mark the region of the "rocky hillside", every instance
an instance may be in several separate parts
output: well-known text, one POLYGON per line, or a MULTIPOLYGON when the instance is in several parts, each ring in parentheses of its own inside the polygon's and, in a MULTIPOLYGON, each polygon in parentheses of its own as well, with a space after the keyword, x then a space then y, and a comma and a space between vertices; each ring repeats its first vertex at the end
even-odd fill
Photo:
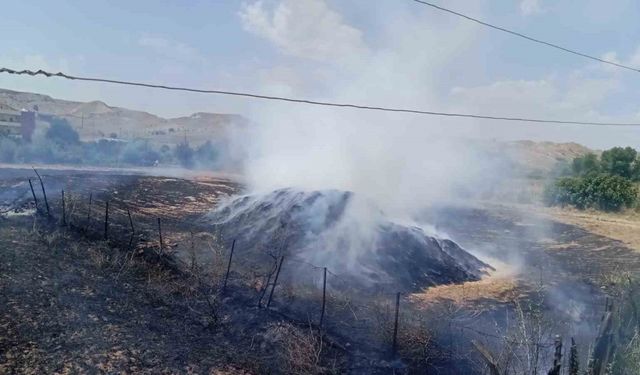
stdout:
POLYGON ((531 141, 515 141, 503 143, 501 151, 524 166, 534 169, 547 172, 553 169, 558 162, 563 161, 571 162, 575 158, 591 152, 598 152, 576 143, 535 142, 531 141))
POLYGON ((484 141, 474 140, 469 142, 468 146, 478 150, 480 155, 496 162, 503 164, 505 170, 515 172, 511 175, 536 176, 543 176, 547 175, 555 169, 559 162, 566 162, 570 163, 574 158, 590 153, 594 153, 598 154, 601 151, 593 150, 580 144, 574 143, 536 142, 527 140, 511 141, 484 141))
POLYGON ((208 139, 216 139, 223 138, 234 127, 247 125, 247 119, 239 115, 231 114, 199 113, 184 117, 166 119, 147 112, 110 106, 102 101, 80 102, 56 99, 46 95, 0 89, 0 105, 5 105, 19 109, 33 109, 36 105, 40 113, 56 115, 67 119, 80 134, 83 139, 90 140, 114 135, 120 138, 133 138, 138 137, 147 138, 157 144, 174 144, 186 138, 192 143, 198 144, 208 139))
MULTIPOLYGON (((111 106, 101 101, 80 102, 56 99, 46 95, 0 89, 0 105, 18 109, 38 107, 40 113, 51 114, 66 118, 79 133, 85 141, 114 135, 119 138, 145 138, 158 145, 173 145, 180 142, 186 138, 190 143, 197 145, 209 140, 224 140, 231 130, 247 126, 249 121, 241 115, 198 112, 188 116, 167 119, 147 112, 111 106)), ((564 143, 521 141, 490 141, 468 140, 463 142, 466 146, 480 151, 480 155, 498 161, 506 168, 520 172, 526 176, 533 175, 545 175, 552 171, 558 161, 570 161, 574 158, 593 151, 586 147, 575 143, 564 143)))

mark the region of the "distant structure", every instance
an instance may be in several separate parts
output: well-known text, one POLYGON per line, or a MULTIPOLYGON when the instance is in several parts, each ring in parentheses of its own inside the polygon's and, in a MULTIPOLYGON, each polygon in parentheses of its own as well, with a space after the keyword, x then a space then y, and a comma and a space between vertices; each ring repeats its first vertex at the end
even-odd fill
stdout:
POLYGON ((4 104, 0 103, 0 136, 7 136, 11 135, 15 136, 20 134, 20 126, 21 112, 18 111, 4 104))
POLYGON ((23 110, 20 117, 20 125, 21 133, 23 140, 28 141, 26 142, 31 142, 33 133, 34 133, 36 126, 36 122, 37 112, 33 111, 23 110))
POLYGON ((37 107, 34 107, 34 110, 24 110, 19 111, 5 104, 0 103, 0 136, 21 136, 23 140, 30 142, 36 127, 37 107))

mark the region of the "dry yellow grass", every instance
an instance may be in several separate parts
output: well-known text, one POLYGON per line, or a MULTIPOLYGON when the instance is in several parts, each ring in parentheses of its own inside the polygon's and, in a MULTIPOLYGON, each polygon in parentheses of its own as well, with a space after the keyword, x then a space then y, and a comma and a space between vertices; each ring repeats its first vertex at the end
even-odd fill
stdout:
MULTIPOLYGON (((581 210, 569 207, 546 207, 534 204, 520 204, 514 203, 508 204, 489 201, 478 201, 474 203, 483 208, 493 209, 498 208, 495 212, 496 215, 500 215, 500 211, 504 209, 508 210, 517 209, 530 213, 540 215, 546 218, 567 224, 574 225, 592 233, 620 241, 628 247, 640 252, 640 209, 630 209, 620 212, 605 212, 592 209, 586 210, 581 210)), ((556 245, 549 248, 560 249, 567 246, 565 245, 556 245)), ((544 242, 548 239, 542 239, 544 242)))
POLYGON ((523 296, 526 292, 526 288, 522 285, 516 277, 516 272, 500 262, 494 261, 498 267, 496 271, 478 281, 471 281, 460 284, 441 285, 428 288, 421 293, 417 293, 412 296, 413 300, 418 303, 427 306, 444 301, 448 301, 460 306, 473 306, 482 304, 482 302, 501 303, 508 303, 523 296))
POLYGON ((558 221, 580 227, 590 232, 617 240, 622 242, 629 247, 640 252, 640 212, 633 210, 629 210, 619 213, 608 213, 592 210, 580 210, 569 208, 539 208, 538 211, 558 221))

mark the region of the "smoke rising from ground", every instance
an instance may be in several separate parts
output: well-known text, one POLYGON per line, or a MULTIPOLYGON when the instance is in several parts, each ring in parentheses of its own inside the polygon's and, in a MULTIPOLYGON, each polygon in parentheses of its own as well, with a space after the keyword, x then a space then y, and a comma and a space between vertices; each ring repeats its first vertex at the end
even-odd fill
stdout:
MULTIPOLYGON (((396 216, 409 216, 432 202, 449 198, 462 188, 481 184, 499 172, 495 165, 461 139, 473 135, 460 132, 453 123, 437 118, 302 106, 270 105, 266 107, 256 107, 251 116, 256 123, 248 137, 249 158, 245 170, 250 187, 254 190, 263 191, 286 187, 309 189, 335 189, 353 191, 373 200, 389 214, 396 216)), ((418 16, 396 13, 394 27, 384 30, 385 45, 374 48, 366 44, 364 35, 321 0, 269 2, 257 2, 245 6, 240 15, 248 30, 271 42, 285 54, 294 57, 276 70, 286 69, 292 78, 282 81, 280 74, 263 81, 263 91, 306 97, 320 94, 324 100, 345 101, 400 107, 439 107, 438 82, 451 60, 475 38, 475 27, 459 23, 437 25, 451 32, 452 38, 445 45, 428 30, 433 27, 418 16), (339 51, 349 51, 336 55, 332 49, 319 48, 309 52, 302 45, 337 46, 339 51)))
MULTIPOLYGON (((266 106, 258 105, 248 114, 255 124, 235 142, 246 146, 245 176, 250 196, 237 198, 213 213, 216 223, 226 227, 247 215, 242 199, 255 202, 254 206, 286 216, 288 212, 299 210, 306 215, 290 226, 285 217, 276 220, 271 215, 256 215, 252 207, 253 228, 267 228, 280 219, 284 228, 299 235, 314 234, 304 248, 292 249, 309 262, 359 276, 364 283, 372 282, 367 273, 384 274, 384 268, 405 258, 408 248, 417 249, 411 256, 430 259, 418 268, 423 275, 455 275, 468 255, 463 249, 449 255, 442 244, 448 237, 427 223, 420 223, 415 220, 423 210, 433 204, 475 195, 478 189, 506 176, 502 164, 493 160, 466 139, 475 135, 463 132, 444 119, 389 113, 271 103, 266 106), (327 218, 326 208, 335 205, 334 197, 353 191, 355 199, 349 199, 340 215, 324 224, 319 235, 313 220, 327 218), (316 201, 279 198, 281 189, 312 197, 319 195, 316 201), (376 272, 369 272, 365 262, 374 262, 376 272), (437 269, 429 267, 438 263, 444 258, 450 259, 437 269), (393 255, 378 250, 394 250, 393 255)), ((265 76, 259 91, 281 95, 318 98, 328 101, 366 103, 370 105, 405 107, 440 107, 439 79, 452 59, 475 38, 474 27, 460 23, 439 24, 453 35, 452 43, 443 44, 429 30, 431 26, 420 17, 408 13, 395 15, 396 27, 384 29, 386 45, 374 48, 367 45, 365 36, 322 0, 284 1, 272 3, 255 2, 244 7, 241 16, 247 30, 274 44, 287 57, 283 65, 272 68, 273 76, 265 76), (338 53, 327 46, 336 46, 338 53)), ((265 250, 273 247, 274 239, 256 235, 246 242, 259 243, 265 250)), ((435 284, 466 280, 459 279, 435 280, 435 284)), ((410 274, 405 268, 399 274, 410 274)))

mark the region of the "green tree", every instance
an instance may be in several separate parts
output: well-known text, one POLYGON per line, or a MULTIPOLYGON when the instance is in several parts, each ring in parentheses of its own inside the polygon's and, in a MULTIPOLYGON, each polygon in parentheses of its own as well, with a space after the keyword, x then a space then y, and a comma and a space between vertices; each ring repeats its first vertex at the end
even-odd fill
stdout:
POLYGON ((153 166, 160 158, 160 154, 153 149, 149 141, 137 139, 126 144, 122 150, 121 161, 127 164, 145 166, 153 166))
POLYGON ((189 145, 187 142, 182 142, 176 146, 174 153, 176 158, 184 168, 193 168, 195 161, 194 156, 195 152, 189 145))
POLYGON ((632 178, 634 171, 636 162, 637 152, 636 150, 630 147, 615 147, 611 149, 603 152, 601 158, 601 167, 603 172, 627 178, 632 178))
POLYGON ((632 181, 626 178, 620 176, 603 174, 597 175, 592 174, 584 177, 565 177, 557 179, 555 183, 545 189, 545 200, 548 205, 572 205, 581 209, 590 208, 595 208, 607 211, 616 211, 626 207, 630 207, 634 205, 637 199, 638 193, 637 189, 632 181))
POLYGON ((573 205, 582 208, 579 197, 581 189, 582 179, 578 177, 562 177, 557 179, 554 183, 550 185, 545 189, 544 196, 545 202, 549 205, 554 206, 558 205, 560 206, 573 205))
POLYGON ((626 207, 631 207, 635 203, 638 194, 636 186, 628 179, 620 176, 602 175, 598 175, 585 178, 585 186, 586 192, 589 196, 589 201, 590 205, 605 211, 616 211, 626 207))
POLYGON ((66 119, 58 118, 53 117, 50 122, 50 126, 47 130, 45 136, 48 139, 56 143, 63 145, 74 144, 78 144, 80 141, 78 133, 71 126, 66 119))
POLYGON ((583 156, 575 158, 572 163, 572 171, 574 175, 584 175, 594 173, 598 173, 600 170, 600 162, 597 155, 592 153, 589 153, 583 156))

